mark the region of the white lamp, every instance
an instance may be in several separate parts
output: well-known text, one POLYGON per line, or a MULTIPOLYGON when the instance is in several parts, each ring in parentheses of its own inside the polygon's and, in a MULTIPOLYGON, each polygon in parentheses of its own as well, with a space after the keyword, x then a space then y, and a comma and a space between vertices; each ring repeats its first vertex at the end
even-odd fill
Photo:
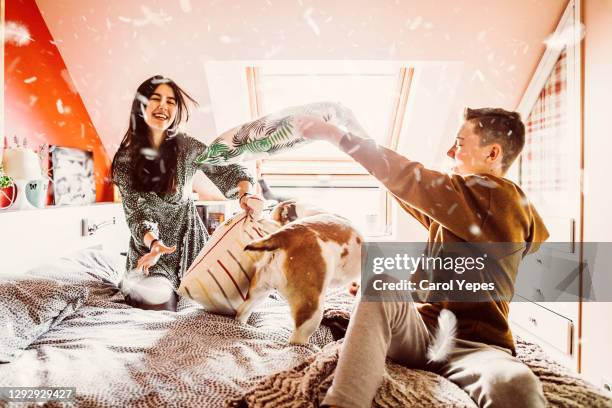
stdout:
POLYGON ((5 150, 3 156, 3 165, 5 173, 9 176, 13 178, 17 189, 17 197, 11 208, 18 209, 36 209, 27 199, 25 190, 27 183, 33 180, 38 180, 42 179, 42 172, 39 159, 35 152, 30 149, 24 148, 11 148, 5 150))

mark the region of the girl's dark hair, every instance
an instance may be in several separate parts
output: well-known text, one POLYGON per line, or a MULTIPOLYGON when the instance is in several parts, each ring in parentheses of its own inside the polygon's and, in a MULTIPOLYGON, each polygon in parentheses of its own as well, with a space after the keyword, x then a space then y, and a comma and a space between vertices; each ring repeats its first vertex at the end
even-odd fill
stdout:
POLYGON ((112 179, 116 181, 117 161, 120 156, 130 165, 130 174, 123 175, 131 178, 131 184, 136 191, 143 192, 153 192, 169 194, 176 192, 176 178, 178 147, 178 127, 181 122, 190 118, 186 101, 188 100, 197 105, 196 101, 191 97, 172 80, 160 75, 155 75, 142 83, 138 88, 132 103, 129 126, 113 159, 111 170, 112 179), (149 136, 149 128, 144 119, 146 105, 157 87, 162 83, 170 86, 173 90, 176 101, 176 117, 166 132, 166 136, 157 151, 153 149, 149 136))

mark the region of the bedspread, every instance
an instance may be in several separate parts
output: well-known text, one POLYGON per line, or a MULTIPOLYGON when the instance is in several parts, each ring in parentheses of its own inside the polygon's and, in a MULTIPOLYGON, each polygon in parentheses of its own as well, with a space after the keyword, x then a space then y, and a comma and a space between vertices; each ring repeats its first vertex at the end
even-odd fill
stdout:
MULTIPOLYGON (((330 328, 322 325, 315 333, 307 346, 288 345, 293 325, 286 302, 275 296, 269 298, 251 317, 246 325, 227 317, 208 313, 189 299, 180 299, 178 312, 146 311, 127 306, 116 286, 123 274, 124 258, 95 250, 88 250, 52 262, 16 279, 28 281, 28 289, 39 278, 61 282, 71 287, 81 286, 87 295, 57 322, 27 346, 12 362, 0 364, 0 387, 17 386, 76 387, 76 400, 70 404, 48 403, 43 406, 114 407, 220 407, 224 406, 263 407, 316 407, 331 383, 341 342, 333 342, 330 328)), ((389 361, 384 381, 373 404, 378 407, 412 406, 417 407, 475 407, 468 396, 454 384, 434 373, 402 367, 389 361)), ((517 354, 541 379, 550 407, 612 407, 612 401, 600 390, 552 361, 534 344, 517 339, 517 354)), ((343 326, 352 307, 353 298, 340 291, 331 291, 326 298, 325 321, 331 326, 343 326)), ((22 403, 11 403, 16 407, 29 406, 22 403)), ((10 406, 0 400, 0 407, 10 406)))

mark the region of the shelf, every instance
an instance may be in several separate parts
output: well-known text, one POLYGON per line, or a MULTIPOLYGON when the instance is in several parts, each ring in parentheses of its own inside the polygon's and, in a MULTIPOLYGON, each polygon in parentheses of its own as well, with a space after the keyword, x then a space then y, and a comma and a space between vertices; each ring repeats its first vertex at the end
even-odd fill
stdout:
POLYGON ((40 211, 64 209, 86 208, 89 207, 100 207, 104 206, 121 205, 121 202, 98 202, 85 205, 61 205, 63 206, 50 205, 43 208, 25 209, 11 209, 13 208, 0 209, 0 215, 4 214, 15 213, 24 213, 26 212, 30 213, 40 211))

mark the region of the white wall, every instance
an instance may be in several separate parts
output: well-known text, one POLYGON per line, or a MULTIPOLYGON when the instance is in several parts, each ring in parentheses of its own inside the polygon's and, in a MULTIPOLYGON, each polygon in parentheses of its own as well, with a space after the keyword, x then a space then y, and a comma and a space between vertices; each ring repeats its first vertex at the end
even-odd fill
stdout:
POLYGON ((517 104, 543 50, 543 41, 555 26, 566 2, 557 0, 511 0, 496 2, 484 2, 469 0, 445 0, 433 2, 414 0, 385 0, 374 3, 370 0, 238 1, 195 1, 132 0, 116 1, 36 0, 76 87, 109 154, 113 156, 128 123, 130 103, 138 84, 153 74, 162 73, 173 78, 198 99, 202 107, 190 120, 190 129, 195 136, 204 139, 222 131, 211 116, 209 90, 203 65, 210 61, 263 59, 268 60, 372 60, 389 61, 406 60, 463 62, 467 65, 458 88, 458 100, 439 100, 438 104, 451 104, 453 111, 461 111, 464 106, 495 105, 512 107, 517 104))
POLYGON ((0 260, 0 275, 17 273, 30 269, 43 263, 48 260, 68 255, 76 251, 87 248, 97 247, 115 254, 127 251, 130 236, 121 203, 100 203, 88 206, 60 207, 50 207, 45 209, 23 210, 0 210, 0 246, 2 253, 0 260), (115 217, 115 224, 102 227, 93 235, 82 236, 82 220, 86 219, 91 223, 96 224, 111 220, 115 217))
MULTIPOLYGON (((585 166, 584 171, 584 242, 612 242, 612 216, 610 212, 612 205, 612 183, 610 179, 612 172, 612 129, 610 101, 612 97, 612 47, 609 42, 612 37, 612 1, 589 1, 585 2, 584 22, 586 26, 585 43, 584 134, 585 166)), ((584 303, 583 308, 583 327, 582 372, 590 379, 598 384, 604 376, 612 381, 612 303, 584 303)), ((608 276, 607 285, 611 284, 609 278, 612 274, 612 263, 601 263, 595 266, 597 275, 608 276)), ((594 285, 604 285, 602 281, 595 281, 594 285)), ((610 286, 606 292, 610 293, 610 286)))

